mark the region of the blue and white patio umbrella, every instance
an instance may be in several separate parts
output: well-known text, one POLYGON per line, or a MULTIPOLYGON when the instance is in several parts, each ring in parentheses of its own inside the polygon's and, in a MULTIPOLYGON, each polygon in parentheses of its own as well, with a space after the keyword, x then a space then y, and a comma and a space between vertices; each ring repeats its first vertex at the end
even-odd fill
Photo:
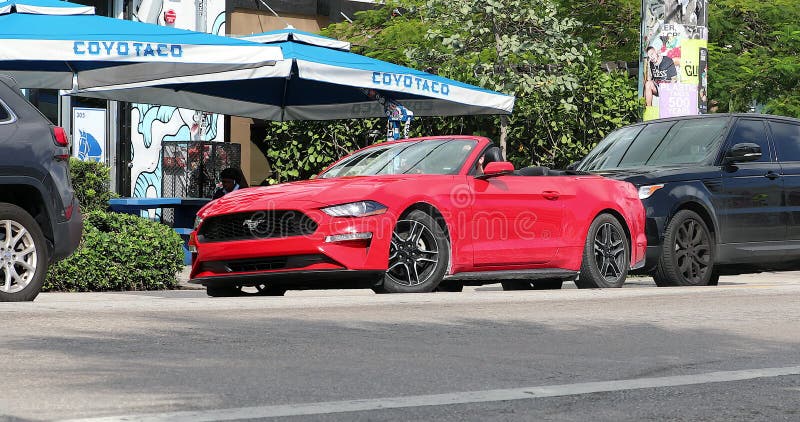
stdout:
POLYGON ((0 72, 12 75, 21 87, 77 90, 131 83, 151 83, 163 79, 184 82, 201 82, 222 78, 229 80, 264 77, 274 75, 274 64, 283 58, 279 47, 266 48, 260 44, 232 38, 94 15, 93 7, 55 0, 11 0, 0 3, 0 72))
POLYGON ((386 110, 374 97, 388 98, 412 110, 415 116, 437 116, 491 114, 511 114, 515 97, 346 51, 346 44, 332 39, 290 29, 249 36, 243 39, 270 41, 267 45, 281 47, 285 60, 277 63, 271 76, 244 80, 187 83, 179 79, 150 82, 120 84, 116 86, 82 90, 77 94, 93 97, 178 106, 213 112, 270 120, 326 120, 347 118, 386 117, 386 110))

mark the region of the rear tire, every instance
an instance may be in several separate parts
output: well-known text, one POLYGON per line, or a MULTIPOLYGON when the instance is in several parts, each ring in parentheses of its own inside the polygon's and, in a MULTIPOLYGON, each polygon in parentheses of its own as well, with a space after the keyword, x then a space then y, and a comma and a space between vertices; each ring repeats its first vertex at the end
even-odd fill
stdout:
POLYGON ((575 284, 580 288, 619 288, 624 284, 628 272, 630 259, 630 245, 622 225, 615 217, 609 214, 600 214, 590 225, 586 239, 580 272, 575 284))
POLYGON ((653 277, 655 282, 659 286, 703 286, 718 283, 719 276, 714 277, 713 269, 714 259, 714 241, 706 224, 698 214, 690 210, 681 210, 672 218, 667 227, 660 257, 653 277))
POLYGON ((33 301, 39 294, 49 266, 49 259, 46 241, 40 226, 28 212, 15 205, 0 202, 0 301, 33 301))

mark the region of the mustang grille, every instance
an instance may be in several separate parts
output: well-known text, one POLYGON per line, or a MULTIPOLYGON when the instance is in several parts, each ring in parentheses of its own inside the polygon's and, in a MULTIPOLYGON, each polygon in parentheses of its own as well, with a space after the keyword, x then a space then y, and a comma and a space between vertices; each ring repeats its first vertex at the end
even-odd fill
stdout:
POLYGON ((318 224, 302 212, 289 210, 279 211, 260 211, 222 215, 208 218, 202 225, 198 234, 198 241, 216 242, 223 241, 257 239, 274 238, 309 235, 315 232, 318 224))

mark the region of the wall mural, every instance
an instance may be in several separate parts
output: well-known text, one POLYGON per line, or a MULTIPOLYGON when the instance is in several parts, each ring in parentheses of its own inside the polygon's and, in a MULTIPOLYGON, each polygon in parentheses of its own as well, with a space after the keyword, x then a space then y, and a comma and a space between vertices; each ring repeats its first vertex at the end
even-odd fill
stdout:
MULTIPOLYGON (((220 115, 168 106, 141 104, 132 104, 131 119, 131 197, 160 197, 162 184, 161 152, 163 141, 187 141, 191 140, 220 142, 224 141, 224 121, 220 115)), ((225 0, 134 0, 134 20, 164 25, 164 11, 173 10, 178 17, 172 26, 193 30, 202 25, 209 32, 218 35, 225 35, 225 0), (197 22, 197 14, 203 10, 207 11, 204 24, 197 22)), ((153 218, 161 217, 159 212, 149 216, 153 218)))

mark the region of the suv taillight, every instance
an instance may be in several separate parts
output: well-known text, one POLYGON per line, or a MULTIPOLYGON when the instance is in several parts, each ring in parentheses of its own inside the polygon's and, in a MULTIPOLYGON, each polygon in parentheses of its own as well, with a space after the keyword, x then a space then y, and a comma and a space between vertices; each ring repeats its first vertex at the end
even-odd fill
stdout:
POLYGON ((69 141, 67 135, 63 128, 58 126, 54 126, 53 131, 55 143, 57 146, 64 147, 69 147, 69 141))

